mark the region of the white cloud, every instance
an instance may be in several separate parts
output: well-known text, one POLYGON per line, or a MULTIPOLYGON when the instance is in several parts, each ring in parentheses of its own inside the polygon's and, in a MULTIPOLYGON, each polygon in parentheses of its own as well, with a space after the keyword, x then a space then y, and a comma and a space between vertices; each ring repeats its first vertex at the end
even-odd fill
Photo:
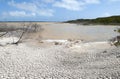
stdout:
POLYGON ((12 11, 8 12, 4 12, 3 15, 6 16, 19 17, 31 17, 37 15, 34 13, 27 13, 24 11, 12 11))
POLYGON ((37 6, 35 4, 31 3, 24 2, 20 3, 16 3, 13 1, 12 1, 8 3, 10 5, 20 9, 31 11, 36 11, 37 10, 37 6))
POLYGON ((90 4, 96 4, 100 3, 100 0, 84 0, 85 3, 90 4))
POLYGON ((12 11, 14 12, 9 12, 9 15, 14 16, 27 16, 26 12, 22 11, 12 11))
POLYGON ((53 16, 54 11, 51 9, 43 10, 45 9, 41 10, 39 10, 41 11, 37 13, 40 15, 47 16, 53 16))
POLYGON ((9 15, 14 16, 12 15, 16 16, 20 15, 27 16, 33 16, 31 15, 38 16, 38 15, 41 16, 53 16, 54 11, 50 9, 45 9, 47 8, 43 9, 45 8, 41 8, 40 4, 37 2, 38 3, 34 2, 29 3, 31 2, 25 2, 17 3, 13 1, 15 0, 13 0, 8 3, 9 5, 14 7, 19 10, 22 10, 22 12, 18 11, 15 11, 9 12, 9 15))
POLYGON ((15 15, 14 16, 22 15, 21 16, 23 15, 25 17, 26 15, 26 17, 34 15, 35 16, 54 16, 53 13, 54 15, 54 11, 53 9, 49 9, 47 5, 48 4, 53 7, 53 6, 55 7, 64 8, 68 10, 75 11, 83 10, 84 8, 85 7, 89 4, 96 4, 100 3, 100 0, 32 0, 32 2, 15 2, 14 0, 10 0, 12 1, 8 2, 9 5, 15 8, 16 8, 17 11, 11 11, 7 13, 11 16, 15 15))
POLYGON ((96 4, 100 3, 100 0, 62 0, 60 1, 56 1, 53 5, 53 6, 58 7, 64 8, 69 10, 73 10, 76 11, 81 10, 86 6, 89 4, 96 4))
POLYGON ((63 1, 58 1, 52 6, 60 7, 70 10, 81 10, 82 8, 81 7, 83 4, 84 3, 77 0, 61 0, 63 1))
POLYGON ((15 16, 26 17, 35 16, 37 14, 33 13, 29 14, 24 11, 13 11, 9 12, 10 17, 11 16, 15 16))

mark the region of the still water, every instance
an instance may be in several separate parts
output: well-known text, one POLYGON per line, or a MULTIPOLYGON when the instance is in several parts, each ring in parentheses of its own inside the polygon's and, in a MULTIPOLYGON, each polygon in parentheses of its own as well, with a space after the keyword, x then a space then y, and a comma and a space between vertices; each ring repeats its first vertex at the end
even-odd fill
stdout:
POLYGON ((114 30, 118 28, 120 28, 119 26, 114 26, 98 25, 78 25, 74 24, 62 23, 51 23, 49 24, 43 25, 41 26, 45 29, 44 30, 42 33, 42 38, 45 39, 79 39, 87 41, 105 41, 112 38, 113 37, 117 36, 119 34, 114 31, 114 30))

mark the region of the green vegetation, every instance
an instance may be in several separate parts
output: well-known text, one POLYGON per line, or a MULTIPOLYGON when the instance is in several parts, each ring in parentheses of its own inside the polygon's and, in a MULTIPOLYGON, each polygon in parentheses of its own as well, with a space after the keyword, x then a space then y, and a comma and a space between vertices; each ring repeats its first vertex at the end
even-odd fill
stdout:
POLYGON ((93 19, 80 19, 74 20, 66 21, 66 23, 76 23, 86 25, 92 24, 96 24, 109 25, 120 25, 120 16, 113 16, 109 17, 104 17, 93 19))
POLYGON ((120 33, 120 28, 118 28, 117 32, 120 33))
POLYGON ((113 44, 117 47, 120 46, 120 42, 119 41, 113 44))

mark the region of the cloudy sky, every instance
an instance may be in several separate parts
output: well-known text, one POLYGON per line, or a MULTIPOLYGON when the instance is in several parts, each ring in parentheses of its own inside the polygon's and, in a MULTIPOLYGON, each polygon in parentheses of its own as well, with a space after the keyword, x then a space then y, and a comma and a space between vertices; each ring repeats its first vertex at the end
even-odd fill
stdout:
POLYGON ((103 17, 115 15, 120 15, 120 0, 0 0, 0 21, 63 21, 75 19, 82 18, 92 18, 103 17))

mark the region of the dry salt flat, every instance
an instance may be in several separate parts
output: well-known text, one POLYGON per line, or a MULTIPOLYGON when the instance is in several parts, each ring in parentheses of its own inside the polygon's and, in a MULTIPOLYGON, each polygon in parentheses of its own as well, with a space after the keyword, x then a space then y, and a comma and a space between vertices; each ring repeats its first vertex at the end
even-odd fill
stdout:
POLYGON ((89 42, 85 43, 76 41, 77 40, 72 41, 62 40, 43 40, 43 42, 42 44, 51 43, 50 46, 45 47, 41 47, 41 42, 40 45, 33 45, 28 42, 24 42, 17 45, 9 44, 7 43, 11 41, 7 39, 12 39, 10 38, 3 38, 4 40, 4 45, 3 43, 1 47, 0 45, 0 79, 119 79, 120 77, 120 49, 110 45, 107 41, 99 42, 89 42), (57 45, 52 44, 55 42, 62 43, 57 45))

